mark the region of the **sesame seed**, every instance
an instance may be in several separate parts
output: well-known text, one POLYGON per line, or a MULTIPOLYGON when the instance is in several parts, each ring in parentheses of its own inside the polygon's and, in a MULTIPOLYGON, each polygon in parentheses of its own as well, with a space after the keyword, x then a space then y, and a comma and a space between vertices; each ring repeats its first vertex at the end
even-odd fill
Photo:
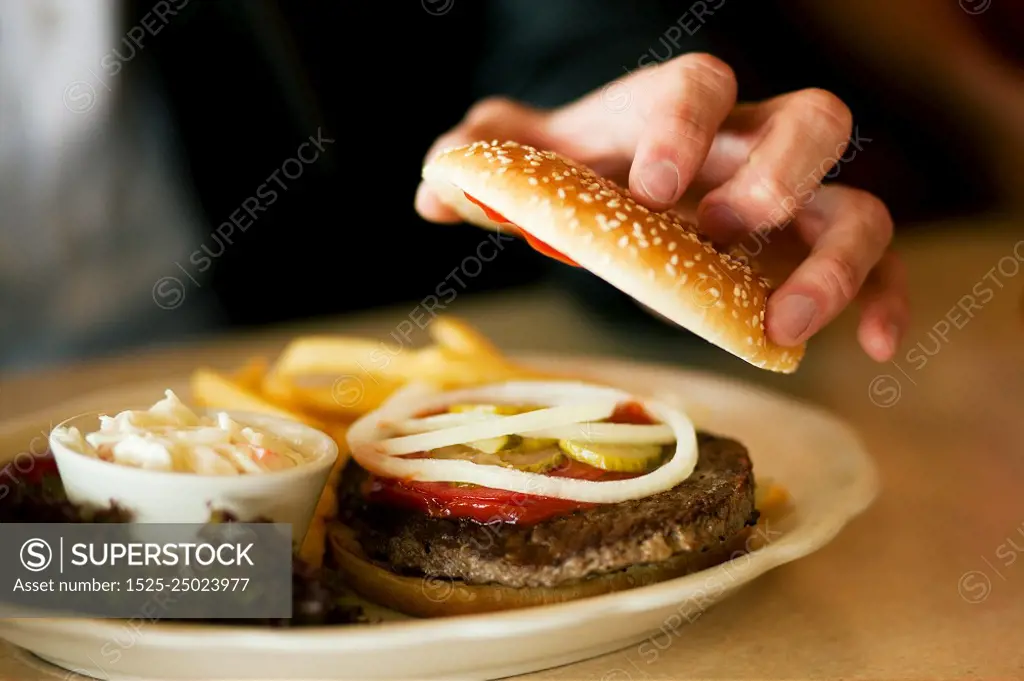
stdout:
POLYGON ((533 168, 526 168, 522 170, 524 174, 532 174, 536 172, 533 168))
POLYGON ((654 237, 653 242, 655 246, 659 245, 663 242, 662 241, 661 237, 654 237))
POLYGON ((673 254, 670 259, 670 262, 674 265, 678 265, 678 263, 679 259, 678 254, 673 254))
POLYGON ((586 203, 593 203, 593 196, 588 193, 579 193, 579 199, 586 203))
POLYGON ((550 180, 550 178, 546 176, 542 177, 542 182, 544 183, 548 183, 550 180))
MULTIPOLYGON (((623 212, 619 211, 618 210, 615 214, 615 215, 617 219, 622 221, 626 221, 628 218, 623 212)), ((611 207, 610 204, 609 207, 611 207)))
POLYGON ((734 319, 738 319, 739 318, 739 314, 738 310, 734 309, 732 311, 732 315, 734 319))
POLYGON ((540 163, 536 161, 532 161, 531 160, 530 165, 536 167, 540 166, 540 163))
POLYGON ((608 222, 609 226, 609 227, 613 229, 618 227, 621 226, 621 222, 618 220, 612 220, 608 222))
POLYGON ((668 249, 671 253, 671 251, 675 251, 678 245, 676 242, 670 242, 668 245, 668 249))
POLYGON ((531 185, 537 185, 538 183, 537 179, 533 177, 529 177, 531 178, 528 178, 528 183, 531 185))
POLYGON ((739 285, 735 285, 734 288, 734 292, 733 290, 734 297, 740 297, 742 293, 742 291, 739 285))
POLYGON ((666 263, 665 268, 666 272, 671 276, 676 276, 677 272, 676 268, 671 264, 666 263))
POLYGON ((686 268, 693 268, 694 266, 694 261, 690 260, 687 260, 683 262, 683 266, 686 268))
POLYGON ((624 235, 618 239, 617 245, 621 248, 625 248, 629 244, 629 240, 628 236, 624 235))
MULTIPOLYGON (((617 199, 613 199, 609 201, 608 200, 607 206, 612 209, 617 208, 620 206, 620 201, 617 199)), ((626 218, 621 218, 624 219, 626 218)))
POLYGON ((566 193, 564 189, 560 188, 557 190, 557 194, 560 199, 565 199, 566 197, 566 193))
POLYGON ((693 258, 695 261, 699 261, 702 259, 702 255, 699 253, 695 253, 693 257, 693 258))

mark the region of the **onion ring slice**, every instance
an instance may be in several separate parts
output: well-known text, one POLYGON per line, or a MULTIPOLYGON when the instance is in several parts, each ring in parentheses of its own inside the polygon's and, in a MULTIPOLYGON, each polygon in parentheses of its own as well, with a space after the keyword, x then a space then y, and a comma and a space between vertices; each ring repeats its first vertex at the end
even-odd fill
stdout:
POLYGON ((588 403, 567 404, 510 416, 498 416, 447 428, 409 435, 405 435, 382 440, 377 443, 378 450, 390 456, 398 456, 509 435, 525 430, 553 427, 606 418, 614 412, 616 404, 605 400, 588 403))
POLYGON ((375 411, 367 414, 352 424, 347 434, 347 442, 353 457, 362 467, 379 476, 426 482, 460 482, 529 495, 543 496, 586 503, 617 503, 647 497, 671 489, 689 477, 697 463, 698 449, 695 429, 686 414, 661 402, 641 400, 621 390, 575 382, 522 381, 511 382, 449 392, 439 392, 437 388, 424 384, 410 384, 398 391, 375 411), (510 403, 558 406, 605 403, 613 405, 623 402, 639 402, 645 410, 671 429, 676 441, 676 449, 666 463, 648 474, 624 480, 598 481, 554 477, 495 466, 478 465, 469 461, 428 459, 403 459, 381 451, 380 441, 388 432, 389 425, 423 412, 465 402, 510 403))

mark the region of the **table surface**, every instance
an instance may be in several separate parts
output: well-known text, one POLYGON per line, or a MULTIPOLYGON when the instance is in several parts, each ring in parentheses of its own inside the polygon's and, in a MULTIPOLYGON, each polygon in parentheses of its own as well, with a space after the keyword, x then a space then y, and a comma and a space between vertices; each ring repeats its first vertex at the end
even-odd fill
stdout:
MULTIPOLYGON (((620 356, 714 369, 821 404, 858 428, 881 468, 884 489, 875 505, 817 554, 772 571, 695 622, 655 657, 632 648, 574 665, 529 675, 523 679, 621 681, 690 678, 1021 678, 1024 671, 1024 559, 1024 502, 1020 493, 1024 479, 1024 315, 1024 243, 1019 225, 979 219, 907 236, 896 241, 911 274, 914 324, 896 362, 876 365, 856 347, 854 312, 845 315, 815 340, 799 373, 787 377, 759 371, 708 345, 636 339, 628 329, 603 329, 558 291, 538 290, 456 300, 448 312, 466 317, 508 351, 620 356)), ((89 389, 186 373, 199 364, 229 369, 253 353, 273 353, 295 333, 310 330, 385 337, 410 313, 406 307, 199 345, 171 348, 10 378, 0 384, 0 416, 11 417, 67 399, 89 389)), ((0 655, 0 677, 44 678, 8 653, 0 655)))

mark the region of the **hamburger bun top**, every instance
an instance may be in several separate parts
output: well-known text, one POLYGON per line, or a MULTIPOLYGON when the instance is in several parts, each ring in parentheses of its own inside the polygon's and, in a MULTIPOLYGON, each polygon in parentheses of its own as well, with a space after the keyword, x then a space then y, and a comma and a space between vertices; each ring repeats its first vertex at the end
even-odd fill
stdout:
POLYGON ((785 374, 796 371, 806 347, 783 347, 768 340, 764 320, 767 300, 773 289, 771 283, 752 268, 747 258, 718 251, 695 227, 672 212, 656 213, 635 202, 627 191, 580 164, 552 152, 510 142, 479 142, 445 150, 425 164, 422 177, 438 197, 469 223, 486 228, 509 230, 503 219, 666 318, 757 367, 785 374), (490 216, 478 203, 493 211, 490 216))

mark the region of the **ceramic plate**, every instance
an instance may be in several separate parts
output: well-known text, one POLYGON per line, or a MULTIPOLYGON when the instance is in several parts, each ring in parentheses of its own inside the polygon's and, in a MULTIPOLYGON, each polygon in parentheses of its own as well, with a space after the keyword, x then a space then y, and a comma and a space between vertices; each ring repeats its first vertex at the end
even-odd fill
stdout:
MULTIPOLYGON (((792 495, 794 511, 764 533, 768 541, 754 552, 703 572, 658 584, 568 603, 511 612, 429 620, 412 620, 390 615, 382 624, 285 630, 185 624, 147 624, 135 632, 118 620, 55 619, 33 618, 0 620, 0 637, 62 667, 104 679, 491 679, 537 671, 594 657, 636 644, 665 627, 678 627, 765 572, 822 548, 874 500, 878 487, 876 469, 855 433, 845 424, 817 408, 723 378, 678 369, 593 358, 529 358, 533 364, 593 375, 622 388, 686 406, 700 428, 739 439, 749 448, 756 475, 779 481, 792 495)), ((50 425, 88 409, 118 410, 152 403, 166 386, 188 395, 186 380, 163 385, 135 385, 91 395, 0 427, 0 459, 12 461, 17 454, 43 445, 50 425)))

